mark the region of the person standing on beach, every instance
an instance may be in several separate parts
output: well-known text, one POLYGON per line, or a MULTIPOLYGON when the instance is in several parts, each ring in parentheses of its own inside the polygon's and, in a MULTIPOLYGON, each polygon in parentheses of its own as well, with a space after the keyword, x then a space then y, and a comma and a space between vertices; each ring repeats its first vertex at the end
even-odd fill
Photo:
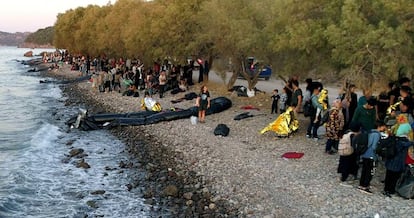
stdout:
POLYGON ((196 105, 198 108, 198 118, 200 123, 204 123, 205 121, 205 113, 208 108, 210 108, 210 94, 206 85, 203 85, 201 88, 200 93, 196 100, 196 105))
POLYGON ((294 110, 295 115, 297 116, 301 109, 303 97, 302 91, 299 87, 299 83, 298 80, 293 80, 292 83, 293 90, 291 102, 291 106, 295 107, 294 110))
POLYGON ((282 94, 280 96, 280 101, 279 108, 280 114, 284 113, 286 110, 286 105, 288 98, 286 91, 287 89, 285 86, 282 90, 282 94))
POLYGON ((330 154, 334 154, 338 148, 339 142, 339 141, 342 137, 342 132, 345 121, 342 112, 342 104, 340 99, 337 99, 333 101, 332 108, 329 112, 329 119, 327 123, 326 124, 326 135, 328 139, 327 140, 325 149, 325 153, 330 154))
POLYGON ((409 147, 413 146, 413 131, 409 123, 407 115, 401 113, 397 118, 398 122, 394 126, 393 134, 399 139, 396 143, 396 155, 393 157, 385 160, 385 165, 386 171, 385 176, 383 193, 382 194, 390 198, 392 194, 395 194, 397 182, 406 167, 407 162, 410 159, 407 159, 408 151, 409 147))
POLYGON ((344 88, 344 93, 341 93, 340 97, 341 101, 342 99, 343 113, 345 117, 345 124, 344 129, 347 129, 354 115, 355 111, 357 107, 358 97, 356 93, 355 94, 356 88, 357 87, 353 84, 348 85, 350 86, 344 88))
POLYGON ((381 138, 381 132, 384 132, 387 128, 384 122, 380 121, 379 121, 375 123, 375 128, 370 131, 368 135, 368 149, 360 156, 362 160, 362 167, 360 180, 358 190, 361 190, 360 191, 368 194, 372 194, 372 191, 370 189, 370 184, 375 172, 375 162, 376 164, 378 158, 375 152, 378 142, 381 138))
POLYGON ((356 110, 352 119, 352 122, 359 122, 362 126, 362 131, 365 132, 375 128, 376 115, 376 111, 375 107, 378 101, 374 98, 370 98, 364 105, 360 106, 358 106, 356 110))
POLYGON ((278 89, 274 89, 273 91, 273 95, 271 96, 272 102, 271 110, 271 114, 275 113, 276 114, 277 114, 278 102, 280 98, 279 94, 278 93, 278 89))
POLYGON ((353 141, 356 135, 360 134, 361 127, 359 123, 355 122, 351 122, 349 126, 349 130, 343 135, 339 142, 338 149, 339 157, 339 161, 337 171, 337 173, 341 174, 340 178, 340 185, 345 186, 351 187, 352 185, 347 182, 349 176, 353 174, 353 178, 350 180, 357 180, 358 170, 359 166, 358 165, 358 155, 354 152, 346 155, 342 153, 343 149, 347 147, 352 148, 353 141))
POLYGON ((158 80, 159 78, 159 97, 162 98, 164 97, 164 93, 166 88, 167 80, 166 72, 163 69, 160 74, 158 80))
POLYGON ((316 112, 318 110, 322 111, 323 107, 318 100, 319 98, 320 93, 323 87, 321 83, 317 82, 313 82, 315 83, 312 83, 312 93, 311 100, 313 108, 315 109, 313 113, 310 117, 310 121, 309 125, 307 129, 306 137, 308 138, 312 138, 316 141, 318 141, 318 136, 317 132, 320 125, 321 115, 316 112))

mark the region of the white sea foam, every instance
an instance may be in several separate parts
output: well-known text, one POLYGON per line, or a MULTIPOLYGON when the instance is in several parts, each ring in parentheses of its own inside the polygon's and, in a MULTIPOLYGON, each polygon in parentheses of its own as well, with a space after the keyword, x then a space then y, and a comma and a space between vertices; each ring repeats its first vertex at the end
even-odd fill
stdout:
POLYGON ((50 89, 46 90, 42 90, 42 92, 41 96, 43 97, 47 97, 51 98, 58 99, 62 98, 62 92, 60 88, 55 85, 49 85, 51 86, 50 89))
POLYGON ((52 125, 48 123, 45 123, 45 124, 41 126, 37 132, 32 136, 31 142, 30 142, 33 148, 42 148, 50 146, 58 137, 58 136, 62 134, 57 126, 52 125))
POLYGON ((3 134, 0 138, 0 187, 0 217, 76 217, 93 216, 118 217, 148 217, 149 208, 140 197, 140 188, 127 190, 126 185, 134 181, 134 178, 140 174, 138 168, 126 169, 119 168, 119 161, 128 162, 129 158, 124 149, 124 144, 111 135, 104 131, 83 132, 79 131, 69 131, 63 122, 67 119, 72 109, 64 106, 61 101, 64 97, 57 83, 39 83, 39 77, 32 73, 28 74, 27 67, 15 61, 3 61, 20 57, 27 49, 5 48, 0 47, 0 75, 3 79, 0 83, 0 108, 4 116, 0 116, 1 125, 0 130, 3 134), (69 153, 72 148, 83 148, 86 156, 82 157, 92 167, 88 169, 79 168, 75 165, 82 159, 78 157, 69 157, 69 153), (88 207, 87 201, 94 201, 100 207, 95 209, 88 207), (97 190, 105 190, 104 195, 94 195, 90 193, 97 190), (106 170, 107 167, 115 170, 106 170))

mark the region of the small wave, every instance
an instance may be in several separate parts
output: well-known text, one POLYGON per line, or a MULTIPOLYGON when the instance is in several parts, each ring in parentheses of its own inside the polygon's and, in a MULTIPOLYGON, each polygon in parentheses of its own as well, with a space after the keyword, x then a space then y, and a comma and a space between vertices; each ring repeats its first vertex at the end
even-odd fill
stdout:
POLYGON ((58 139, 58 138, 62 133, 60 132, 58 127, 48 123, 44 123, 40 128, 32 137, 31 141, 31 145, 34 147, 40 148, 45 147, 49 147, 51 143, 54 143, 52 142, 58 139))
POLYGON ((46 97, 51 98, 58 99, 62 98, 62 92, 60 88, 55 85, 50 85, 53 87, 49 88, 51 89, 45 90, 44 91, 41 95, 42 97, 46 97))

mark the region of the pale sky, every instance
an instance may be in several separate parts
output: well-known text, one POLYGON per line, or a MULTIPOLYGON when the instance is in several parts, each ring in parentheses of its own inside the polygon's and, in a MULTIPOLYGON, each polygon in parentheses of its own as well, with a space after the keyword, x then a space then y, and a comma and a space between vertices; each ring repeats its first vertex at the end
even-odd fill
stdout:
POLYGON ((54 25, 58 13, 63 13, 70 9, 74 9, 78 7, 85 7, 91 4, 101 6, 106 5, 110 1, 113 5, 117 0, 3 0, 0 9, 0 31, 13 33, 18 32, 34 32, 39 29, 54 25))

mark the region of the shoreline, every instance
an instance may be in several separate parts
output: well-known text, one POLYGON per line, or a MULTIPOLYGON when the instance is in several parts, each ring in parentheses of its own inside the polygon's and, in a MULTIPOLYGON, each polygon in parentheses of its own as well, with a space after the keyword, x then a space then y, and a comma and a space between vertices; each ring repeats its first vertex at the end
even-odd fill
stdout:
MULTIPOLYGON (((141 197, 145 200, 146 204, 158 207, 158 210, 163 211, 173 217, 238 217, 238 210, 224 201, 219 199, 215 199, 211 191, 211 186, 200 176, 195 172, 189 169, 182 163, 177 163, 176 159, 179 155, 169 148, 153 134, 146 131, 144 126, 133 126, 131 127, 120 127, 109 130, 110 133, 125 143, 127 152, 134 157, 142 169, 146 171, 146 178, 138 179, 129 185, 127 189, 133 189, 138 188, 143 189, 141 197)), ((119 110, 88 95, 80 88, 78 84, 74 83, 75 84, 61 85, 62 91, 70 100, 65 103, 74 106, 84 105, 90 113, 113 112, 119 110)), ((67 76, 54 72, 47 71, 43 76, 51 77, 60 80, 70 80, 77 76, 77 73, 67 76)))
MULTIPOLYGON (((373 217, 377 212, 382 217, 407 217, 414 212, 410 202, 396 196, 388 199, 381 195, 383 168, 379 166, 372 182, 374 195, 367 195, 356 191, 357 182, 351 187, 340 187, 336 170, 339 156, 324 154, 325 140, 317 142, 305 138, 305 129, 309 120, 301 115, 299 117, 300 127, 297 133, 288 138, 279 138, 271 132, 260 135, 258 132, 277 117, 270 114, 270 100, 267 95, 250 98, 238 97, 229 92, 223 95, 233 101, 233 107, 223 112, 207 116, 204 124, 191 125, 187 119, 135 127, 121 127, 110 131, 128 145, 130 150, 136 153, 138 158, 147 159, 148 163, 141 164, 149 173, 147 183, 157 183, 154 188, 146 187, 143 194, 167 206, 172 202, 181 201, 182 207, 172 206, 177 216, 204 217, 304 217, 373 217), (223 122, 230 127, 230 134, 226 137, 218 137, 213 135, 214 127, 223 122), (284 152, 296 151, 306 153, 300 160, 286 160, 280 157, 284 152), (178 187, 175 197, 163 195, 166 187, 180 180, 185 181, 178 187), (243 112, 250 112, 254 117, 237 121, 233 120, 234 116, 243 112), (249 104, 259 106, 260 110, 244 110, 240 107, 249 104), (206 197, 202 208, 195 203, 200 196, 206 197), (147 139, 145 145, 135 143, 143 138, 147 139), (163 184, 157 189, 158 182, 163 184)), ((78 84, 65 86, 69 88, 66 92, 79 92, 82 99, 77 102, 87 101, 97 108, 94 112, 110 112, 115 113, 139 111, 139 100, 143 97, 137 98, 122 96, 118 92, 102 93, 93 91, 90 84, 83 82, 78 84)), ((159 100, 164 109, 173 106, 169 101, 182 97, 169 95, 159 100)), ((56 72, 48 72, 55 76, 78 76, 75 72, 68 72, 63 69, 56 72)), ((186 101, 174 106, 186 108, 193 105, 194 101, 186 101)), ((218 97, 219 92, 209 89, 213 97, 218 97)), ((198 92, 197 84, 190 91, 198 92)))

